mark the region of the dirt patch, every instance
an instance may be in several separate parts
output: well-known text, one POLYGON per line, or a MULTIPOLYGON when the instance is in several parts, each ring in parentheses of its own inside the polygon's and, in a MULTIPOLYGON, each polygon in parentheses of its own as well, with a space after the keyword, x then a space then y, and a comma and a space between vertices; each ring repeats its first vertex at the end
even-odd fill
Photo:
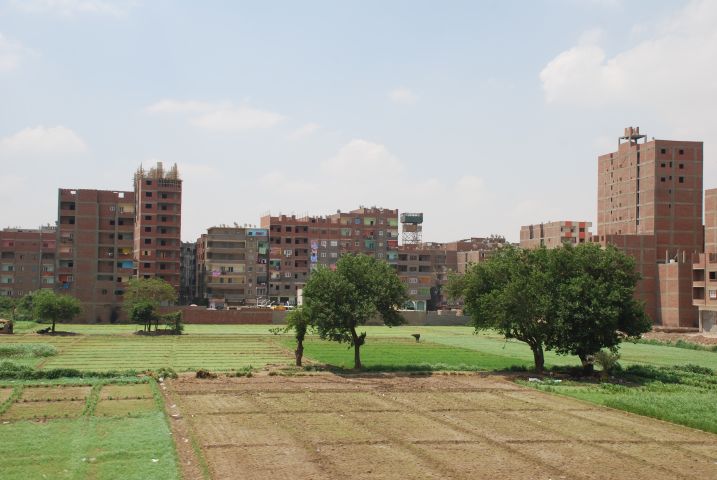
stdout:
POLYGON ((133 399, 152 398, 153 396, 152 390, 149 384, 134 384, 130 385, 107 385, 102 388, 100 394, 100 399, 133 399))
POLYGON ((24 387, 19 402, 45 401, 66 400, 86 400, 90 393, 92 388, 91 386, 49 386, 47 387, 24 387))
POLYGON ((0 404, 4 403, 12 394, 14 389, 12 388, 0 388, 0 404))
MULTIPOLYGON (((480 374, 458 375, 337 375, 323 373, 298 377, 265 376, 200 380, 184 377, 167 383, 169 392, 165 392, 182 465, 206 462, 208 472, 213 479, 334 478, 378 478, 386 480, 436 478, 472 479, 553 478, 622 478, 658 480, 689 478, 717 478, 717 436, 706 433, 521 387, 499 376, 480 374)), ((197 468, 186 478, 200 478, 197 468)))
POLYGON ((158 408, 154 399, 123 399, 121 400, 100 400, 97 405, 95 411, 95 415, 100 416, 122 416, 139 414, 154 411, 158 408))
POLYGON ((81 415, 85 407, 85 401, 34 401, 30 402, 16 402, 11 405, 9 409, 2 414, 0 418, 4 420, 18 420, 35 419, 60 418, 75 418, 81 415))
POLYGON ((713 345, 717 345, 717 336, 707 336, 695 333, 679 333, 657 332, 652 332, 645 333, 642 338, 664 342, 671 342, 673 343, 679 340, 696 344, 709 346, 713 345))

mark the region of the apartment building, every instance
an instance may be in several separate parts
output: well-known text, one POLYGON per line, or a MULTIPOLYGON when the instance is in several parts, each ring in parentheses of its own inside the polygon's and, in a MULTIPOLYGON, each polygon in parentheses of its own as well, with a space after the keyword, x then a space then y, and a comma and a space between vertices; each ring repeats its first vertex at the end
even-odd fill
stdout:
POLYGON ((312 270, 322 265, 333 269, 341 255, 348 253, 363 253, 395 264, 398 258, 398 210, 373 207, 369 208, 362 207, 348 212, 340 212, 327 216, 305 216, 301 217, 281 215, 277 216, 267 215, 261 218, 261 227, 269 230, 269 299, 274 302, 295 304, 297 300, 297 291, 305 285, 312 270))
POLYGON ((137 278, 161 278, 171 284, 179 291, 180 283, 182 181, 179 176, 176 164, 165 172, 162 162, 158 162, 155 167, 145 170, 141 167, 136 171, 134 178, 135 207, 134 232, 134 254, 136 274, 137 278))
POLYGON ((497 235, 492 235, 488 237, 473 237, 446 243, 445 246, 446 250, 456 252, 456 265, 447 265, 448 268, 460 274, 465 274, 469 265, 487 260, 500 248, 508 244, 504 236, 497 235))
POLYGON ((411 309, 422 311, 429 310, 435 310, 441 307, 446 300, 443 289, 447 282, 449 273, 454 270, 457 263, 457 252, 446 248, 445 244, 432 242, 417 244, 405 244, 400 246, 398 250, 398 260, 395 266, 399 277, 405 285, 409 300, 407 307, 411 309))
POLYGON ((636 258, 638 268, 643 278, 638 286, 637 296, 645 302, 647 311, 656 325, 672 327, 696 327, 698 323, 698 311, 692 301, 692 256, 703 251, 704 233, 702 224, 703 142, 647 139, 637 128, 628 127, 618 141, 618 150, 598 157, 598 227, 593 240, 604 245, 612 244, 636 258))
POLYGON ((125 283, 134 275, 134 264, 132 251, 134 232, 135 200, 134 192, 76 189, 58 189, 58 217, 56 235, 56 285, 59 292, 73 295, 81 301, 83 310, 80 318, 86 321, 113 322, 119 319, 125 283))
POLYGON ((547 248, 556 248, 564 244, 569 243, 574 245, 591 241, 592 235, 590 231, 591 222, 579 221, 566 221, 558 221, 522 226, 520 232, 520 247, 528 249, 537 248, 544 246, 547 248))
POLYGON ((196 250, 197 246, 196 242, 181 242, 180 265, 180 278, 179 303, 185 305, 194 303, 196 288, 196 266, 197 262, 196 255, 196 250))
POLYGON ((35 229, 6 228, 0 231, 0 296, 20 297, 32 291, 42 288, 55 288, 55 263, 56 227, 46 226, 35 229))
POLYGON ((692 304, 698 308, 698 324, 701 331, 717 333, 717 189, 705 190, 704 198, 705 218, 705 241, 704 252, 694 257, 694 262, 692 266, 692 304))
POLYGON ((197 241, 196 248, 197 293, 196 297, 204 300, 211 308, 230 308, 267 303, 268 285, 269 243, 269 230, 262 228, 234 227, 221 226, 209 228, 197 241))

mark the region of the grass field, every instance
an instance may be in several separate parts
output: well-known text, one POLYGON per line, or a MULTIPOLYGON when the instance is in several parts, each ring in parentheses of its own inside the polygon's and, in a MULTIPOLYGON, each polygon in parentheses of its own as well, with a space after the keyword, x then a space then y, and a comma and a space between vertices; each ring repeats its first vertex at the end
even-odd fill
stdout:
MULTIPOLYGON (((268 365, 290 365, 293 361, 293 340, 290 334, 274 335, 270 334, 271 325, 187 325, 185 335, 149 337, 133 335, 137 328, 133 325, 61 325, 61 330, 74 332, 78 335, 48 337, 31 333, 0 337, 0 347, 7 344, 50 344, 57 349, 57 355, 45 357, 27 357, 13 361, 41 368, 75 368, 83 370, 142 370, 171 367, 178 371, 192 371, 201 368, 217 371, 240 370, 250 365, 258 369, 268 365)), ((376 369, 384 368, 393 370, 423 365, 444 369, 502 370, 512 366, 531 367, 533 354, 523 342, 507 341, 499 335, 488 333, 474 334, 470 327, 402 327, 366 327, 367 343, 362 349, 362 360, 366 367, 376 369), (414 332, 422 336, 419 344, 411 336, 414 332)), ((692 364, 717 370, 717 352, 694 350, 661 345, 625 343, 621 346, 621 364, 667 366, 692 364)), ((320 340, 314 336, 308 336, 305 353, 309 361, 345 368, 353 367, 353 353, 347 346, 320 340)), ((559 356, 546 351, 546 366, 579 364, 577 357, 559 356)))
POLYGON ((115 379, 119 382, 130 382, 115 385, 107 384, 107 380, 89 379, 74 379, 39 382, 0 382, 0 436, 3 440, 0 461, 0 476, 3 480, 52 479, 175 479, 179 478, 176 454, 158 392, 151 384, 138 382, 136 378, 115 379))

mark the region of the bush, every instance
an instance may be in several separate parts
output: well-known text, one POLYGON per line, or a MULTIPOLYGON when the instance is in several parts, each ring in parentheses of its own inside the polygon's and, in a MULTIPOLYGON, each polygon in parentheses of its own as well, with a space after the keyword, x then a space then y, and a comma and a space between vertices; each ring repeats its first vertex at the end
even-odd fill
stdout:
POLYGON ((214 373, 213 373, 206 369, 200 369, 196 371, 196 378, 203 379, 212 379, 217 377, 218 376, 214 373))
POLYGON ((156 371, 152 370, 148 370, 144 373, 149 376, 155 379, 155 380, 159 380, 159 378, 170 379, 175 379, 179 377, 176 372, 173 368, 169 367, 161 367, 156 371))
POLYGON ((621 369, 619 362, 620 354, 617 352, 603 349, 594 354, 594 362, 602 368, 602 374, 603 378, 607 378, 608 376, 621 369))
POLYGON ((47 357, 57 355, 57 350, 53 345, 41 343, 37 344, 10 344, 0 345, 0 358, 5 357, 47 357))

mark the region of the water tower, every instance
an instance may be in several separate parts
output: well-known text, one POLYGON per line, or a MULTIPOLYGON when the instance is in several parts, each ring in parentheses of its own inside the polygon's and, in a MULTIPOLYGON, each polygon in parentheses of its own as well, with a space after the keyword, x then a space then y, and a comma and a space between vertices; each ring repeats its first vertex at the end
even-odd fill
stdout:
POLYGON ((423 213, 403 213, 400 215, 400 219, 402 226, 402 243, 405 245, 420 245, 422 242, 422 233, 423 213))

